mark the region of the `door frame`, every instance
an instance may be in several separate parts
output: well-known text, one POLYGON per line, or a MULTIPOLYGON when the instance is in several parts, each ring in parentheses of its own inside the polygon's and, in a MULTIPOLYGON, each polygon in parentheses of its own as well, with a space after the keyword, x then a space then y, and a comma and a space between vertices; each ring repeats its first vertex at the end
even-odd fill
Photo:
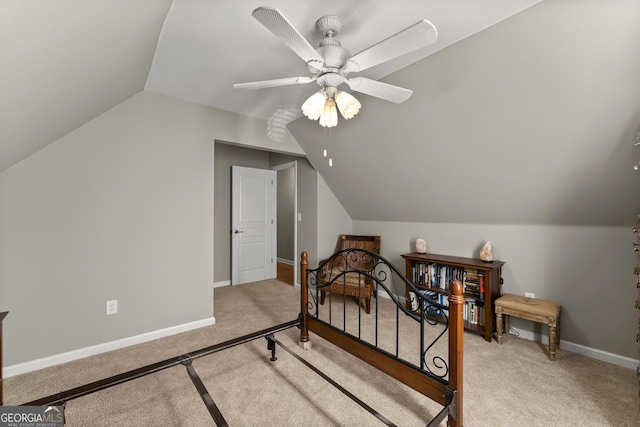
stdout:
MULTIPOLYGON (((293 233, 294 237, 293 248, 293 283, 294 287, 299 287, 298 279, 299 275, 299 270, 298 240, 298 201, 297 188, 298 184, 297 171, 297 160, 270 167, 269 169, 276 171, 293 168, 293 208, 294 212, 293 219, 293 233)), ((281 227, 282 223, 277 226, 281 227)), ((276 241, 277 239, 277 232, 276 234, 276 241)), ((277 193, 275 197, 278 197, 277 193)), ((276 248, 277 246, 277 240, 276 242, 276 248)))

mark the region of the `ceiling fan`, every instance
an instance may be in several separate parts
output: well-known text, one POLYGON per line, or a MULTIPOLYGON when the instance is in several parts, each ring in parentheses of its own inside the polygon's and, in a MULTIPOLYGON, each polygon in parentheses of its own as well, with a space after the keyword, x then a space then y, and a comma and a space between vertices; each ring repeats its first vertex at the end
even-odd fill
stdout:
POLYGON ((354 55, 341 46, 340 41, 335 38, 342 28, 342 21, 340 17, 332 15, 324 16, 317 20, 316 27, 324 37, 316 50, 278 9, 270 7, 258 7, 251 14, 294 52, 304 60, 311 75, 234 84, 233 87, 239 89, 257 89, 315 82, 323 88, 311 96, 301 107, 304 114, 312 120, 318 120, 322 126, 331 127, 337 124, 337 109, 347 120, 357 114, 361 105, 351 94, 337 90, 338 85, 345 84, 352 90, 397 103, 403 102, 411 96, 412 90, 384 83, 364 77, 348 77, 349 73, 360 72, 431 44, 437 40, 437 31, 434 25, 425 19, 407 28, 354 55))

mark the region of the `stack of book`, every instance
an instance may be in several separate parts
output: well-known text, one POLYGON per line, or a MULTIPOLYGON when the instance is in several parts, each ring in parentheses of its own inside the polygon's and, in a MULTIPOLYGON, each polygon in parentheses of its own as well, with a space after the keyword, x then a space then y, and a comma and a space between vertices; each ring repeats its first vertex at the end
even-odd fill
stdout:
POLYGON ((476 270, 470 269, 465 269, 464 272, 463 285, 464 293, 475 298, 484 299, 484 278, 483 273, 476 270))
POLYGON ((416 284, 431 288, 435 288, 448 291, 452 282, 456 280, 463 282, 465 270, 464 268, 448 265, 444 265, 433 263, 414 263, 412 270, 412 281, 416 284))
POLYGON ((464 321, 471 323, 469 324, 484 326, 484 306, 479 304, 476 300, 466 301, 465 304, 463 314, 464 321))

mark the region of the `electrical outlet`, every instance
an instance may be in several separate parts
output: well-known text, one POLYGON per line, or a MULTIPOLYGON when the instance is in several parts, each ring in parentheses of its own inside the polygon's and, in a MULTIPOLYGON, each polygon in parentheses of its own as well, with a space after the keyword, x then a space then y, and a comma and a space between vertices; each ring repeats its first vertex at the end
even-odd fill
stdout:
POLYGON ((106 315, 110 315, 117 314, 118 312, 118 301, 116 300, 111 300, 106 302, 106 315))
POLYGON ((524 298, 530 298, 535 299, 535 293, 525 292, 524 296, 526 297, 524 298))

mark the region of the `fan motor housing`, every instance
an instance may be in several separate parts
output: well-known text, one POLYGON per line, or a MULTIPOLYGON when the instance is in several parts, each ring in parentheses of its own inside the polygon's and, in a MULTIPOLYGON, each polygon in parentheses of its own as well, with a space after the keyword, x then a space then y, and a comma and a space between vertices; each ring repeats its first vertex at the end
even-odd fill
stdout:
POLYGON ((316 26, 319 31, 325 38, 321 41, 317 50, 324 60, 324 71, 332 71, 335 69, 343 67, 352 54, 346 49, 342 47, 340 41, 334 38, 342 30, 342 20, 339 16, 333 15, 327 15, 320 18, 316 21, 316 26))
POLYGON ((322 46, 317 49, 318 53, 322 56, 324 60, 324 64, 325 68, 340 68, 344 66, 347 62, 347 60, 351 57, 351 53, 346 49, 338 45, 325 45, 327 46, 322 46))

